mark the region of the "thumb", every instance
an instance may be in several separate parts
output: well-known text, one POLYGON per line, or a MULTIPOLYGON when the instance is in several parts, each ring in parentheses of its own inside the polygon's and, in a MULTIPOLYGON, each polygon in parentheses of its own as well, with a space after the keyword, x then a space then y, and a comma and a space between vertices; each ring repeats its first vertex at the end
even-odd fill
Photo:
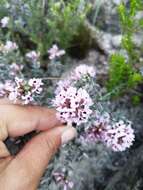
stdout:
POLYGON ((74 127, 60 126, 62 127, 57 127, 50 130, 46 132, 43 132, 38 135, 31 140, 15 158, 9 166, 11 171, 16 172, 16 174, 20 179, 17 181, 24 182, 24 184, 27 180, 27 184, 34 184, 31 186, 37 186, 42 175, 43 175, 45 168, 46 170, 47 165, 51 158, 57 150, 60 145, 63 144, 67 143, 68 141, 73 139, 76 135, 76 131, 74 127))

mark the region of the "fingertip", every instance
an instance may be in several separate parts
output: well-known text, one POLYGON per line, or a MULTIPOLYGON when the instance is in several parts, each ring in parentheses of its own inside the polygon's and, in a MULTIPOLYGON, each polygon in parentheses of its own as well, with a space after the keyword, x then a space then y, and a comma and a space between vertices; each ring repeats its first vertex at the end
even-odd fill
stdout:
POLYGON ((36 108, 37 113, 35 113, 35 117, 36 117, 35 119, 37 120, 37 124, 36 129, 39 130, 44 131, 52 128, 58 126, 62 125, 61 121, 58 119, 56 110, 52 109, 49 109, 44 107, 38 107, 36 108))
POLYGON ((8 135, 11 137, 15 137, 24 135, 30 132, 35 130, 42 131, 48 130, 54 127, 61 125, 61 123, 56 116, 56 110, 52 109, 49 109, 45 107, 33 106, 27 105, 29 106, 15 105, 1 105, 1 119, 4 119, 6 124, 5 128, 8 132, 8 135))

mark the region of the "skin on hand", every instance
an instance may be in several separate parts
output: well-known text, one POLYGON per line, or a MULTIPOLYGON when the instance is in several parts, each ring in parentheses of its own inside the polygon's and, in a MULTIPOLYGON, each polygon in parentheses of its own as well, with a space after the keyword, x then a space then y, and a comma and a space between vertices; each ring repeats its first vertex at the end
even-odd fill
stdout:
POLYGON ((76 136, 76 132, 74 128, 60 125, 62 124, 57 120, 55 110, 40 107, 36 106, 30 106, 12 105, 9 101, 5 100, 0 100, 0 189, 7 190, 33 190, 37 189, 40 179, 44 172, 51 158, 55 153, 61 144, 67 142, 72 139, 76 136), (38 135, 32 138, 16 156, 11 156, 8 150, 3 142, 7 137, 16 137, 21 136, 30 132, 34 130, 42 131, 38 135))

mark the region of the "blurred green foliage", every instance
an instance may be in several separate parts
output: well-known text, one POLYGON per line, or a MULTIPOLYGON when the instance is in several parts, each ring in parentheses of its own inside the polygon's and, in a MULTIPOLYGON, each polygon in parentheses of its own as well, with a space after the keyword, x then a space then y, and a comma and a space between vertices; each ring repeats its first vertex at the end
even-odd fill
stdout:
POLYGON ((114 88, 119 87, 119 91, 120 89, 120 85, 122 85, 122 84, 127 87, 128 86, 128 82, 131 78, 133 73, 132 67, 127 63, 126 62, 125 58, 123 58, 125 57, 119 54, 115 54, 111 56, 110 61, 110 66, 109 77, 110 79, 108 83, 108 89, 112 91, 114 88))
POLYGON ((134 40, 134 35, 141 31, 143 26, 143 18, 139 19, 135 16, 142 10, 143 10, 143 1, 141 0, 130 0, 129 7, 124 3, 121 3, 118 7, 118 11, 119 13, 122 32, 122 36, 121 47, 124 50, 125 54, 116 53, 111 56, 109 63, 110 66, 109 71, 109 80, 107 85, 108 89, 111 92, 118 88, 120 89, 114 94, 116 96, 128 91, 129 90, 134 88, 139 84, 143 82, 143 78, 141 73, 139 69, 143 63, 139 60, 142 54, 142 46, 138 48, 134 40))
MULTIPOLYGON (((83 23, 88 12, 90 8, 89 2, 84 0, 67 0, 69 1, 61 0, 23 0, 25 1, 19 0, 5 0, 8 6, 7 10, 7 14, 11 17, 11 25, 9 25, 9 33, 11 38, 20 38, 19 40, 26 41, 25 37, 29 39, 29 43, 31 42, 37 46, 37 49, 40 53, 41 57, 47 53, 47 49, 51 47, 53 43, 57 43, 60 47, 64 49, 68 49, 72 45, 71 43, 74 36, 78 34, 79 28, 83 23)), ((0 1, 0 8, 4 7, 3 1, 0 1)))

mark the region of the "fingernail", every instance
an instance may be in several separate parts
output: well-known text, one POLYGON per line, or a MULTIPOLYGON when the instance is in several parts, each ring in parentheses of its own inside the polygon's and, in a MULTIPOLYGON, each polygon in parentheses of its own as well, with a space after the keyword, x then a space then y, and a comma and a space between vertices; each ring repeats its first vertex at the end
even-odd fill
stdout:
POLYGON ((67 126, 67 127, 62 134, 61 139, 62 144, 66 144, 67 143, 76 137, 77 135, 76 129, 72 127, 67 126))

